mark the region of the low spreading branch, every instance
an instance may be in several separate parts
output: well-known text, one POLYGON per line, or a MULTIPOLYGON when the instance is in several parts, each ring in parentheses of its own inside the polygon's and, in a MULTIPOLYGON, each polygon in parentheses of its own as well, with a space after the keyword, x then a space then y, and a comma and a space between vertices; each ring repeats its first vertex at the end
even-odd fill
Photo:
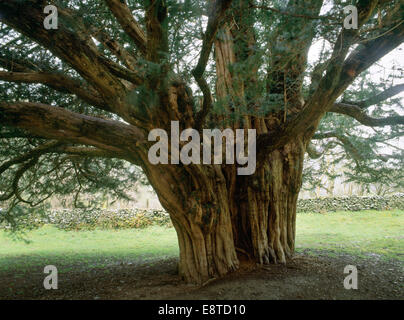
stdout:
POLYGON ((109 120, 93 117, 72 112, 62 108, 37 103, 17 102, 0 102, 0 124, 14 127, 26 130, 32 134, 48 139, 53 139, 76 144, 89 145, 108 151, 121 153, 136 150, 137 145, 145 141, 144 133, 139 129, 132 125, 128 125, 119 121, 109 120))
MULTIPOLYGON (((0 201, 5 201, 10 199, 14 196, 21 202, 26 203, 32 206, 36 206, 39 202, 33 203, 27 200, 22 197, 19 182, 26 172, 33 167, 38 164, 41 156, 50 153, 72 155, 82 157, 120 158, 120 156, 124 157, 124 155, 117 153, 90 147, 82 147, 70 146, 58 141, 49 141, 29 151, 22 155, 7 161, 0 165, 0 176, 7 170, 15 165, 19 165, 19 167, 15 173, 10 187, 8 193, 7 190, 4 194, 0 195, 0 201)), ((52 192, 48 197, 40 201, 41 202, 51 196, 52 192)), ((56 169, 54 168, 47 173, 48 174, 54 170, 56 169)))
POLYGON ((19 83, 38 83, 46 85, 60 92, 69 93, 75 95, 84 101, 105 111, 111 111, 109 107, 94 89, 86 87, 79 81, 70 77, 61 74, 42 72, 10 72, 0 71, 0 80, 19 83))
POLYGON ((62 143, 57 141, 50 141, 22 155, 7 161, 3 163, 0 167, 0 176, 7 170, 13 166, 20 164, 19 168, 16 172, 14 176, 11 188, 11 191, 0 195, 0 201, 5 201, 10 199, 14 195, 21 201, 27 203, 20 195, 19 186, 19 182, 25 172, 31 168, 36 165, 41 155, 49 152, 57 147, 62 145, 62 143))

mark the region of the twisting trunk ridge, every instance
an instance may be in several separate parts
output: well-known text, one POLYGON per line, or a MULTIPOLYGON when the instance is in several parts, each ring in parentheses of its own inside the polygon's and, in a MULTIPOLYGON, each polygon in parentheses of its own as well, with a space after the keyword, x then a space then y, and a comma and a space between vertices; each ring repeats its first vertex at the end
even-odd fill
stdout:
POLYGON ((286 259, 292 256, 295 246, 295 230, 297 197, 301 186, 304 152, 304 147, 301 141, 288 143, 282 150, 277 150, 270 154, 267 163, 258 170, 254 176, 239 178, 240 182, 236 186, 235 212, 233 218, 236 246, 244 250, 242 252, 249 253, 249 258, 260 264, 266 264, 270 262, 286 263, 286 259))
POLYGON ((180 260, 179 267, 180 273, 187 281, 201 283, 213 278, 217 278, 237 269, 244 262, 256 264, 283 263, 293 255, 295 244, 296 203, 301 184, 304 152, 305 148, 301 140, 297 140, 286 145, 283 149, 275 151, 269 155, 267 161, 252 176, 238 176, 235 166, 212 165, 208 166, 177 166, 173 165, 159 166, 147 166, 145 171, 163 206, 169 213, 177 233, 180 250, 180 260))

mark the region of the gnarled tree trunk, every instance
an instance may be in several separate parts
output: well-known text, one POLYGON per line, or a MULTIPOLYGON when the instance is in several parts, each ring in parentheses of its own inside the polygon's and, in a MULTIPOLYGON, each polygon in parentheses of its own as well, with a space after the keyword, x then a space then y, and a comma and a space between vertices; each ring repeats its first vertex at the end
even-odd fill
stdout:
POLYGON ((235 212, 233 220, 235 235, 236 246, 251 259, 260 264, 272 262, 284 263, 293 254, 295 241, 296 204, 302 180, 302 173, 304 153, 304 147, 302 141, 293 141, 280 150, 276 150, 269 155, 267 163, 257 170, 256 174, 250 177, 238 177, 241 183, 236 185, 235 212))
POLYGON ((304 152, 305 148, 301 140, 295 140, 284 147, 271 153, 264 165, 258 168, 253 176, 238 176, 236 166, 194 166, 170 165, 149 167, 145 171, 158 195, 162 205, 169 213, 178 236, 180 252, 179 272, 186 281, 201 284, 212 278, 217 278, 237 269, 244 263, 252 264, 286 263, 287 259, 293 255, 295 238, 296 204, 301 184, 304 152))
MULTIPOLYGON (((0 56, 0 79, 7 82, 43 84, 63 94, 69 93, 79 98, 80 103, 60 96, 58 102, 64 108, 37 102, 15 101, 0 101, 0 125, 24 130, 22 138, 52 140, 25 154, 0 165, 0 173, 19 163, 8 190, 0 199, 22 199, 17 183, 26 171, 36 165, 40 157, 49 153, 81 157, 103 157, 124 159, 142 167, 165 209, 169 212, 178 234, 180 250, 180 272, 187 281, 201 283, 237 269, 245 261, 261 264, 272 262, 285 263, 294 252, 296 204, 301 183, 304 152, 325 114, 331 112, 349 116, 368 126, 403 124, 402 116, 372 118, 364 110, 404 90, 402 85, 395 86, 369 100, 353 103, 334 103, 360 74, 389 52, 398 47, 404 41, 404 25, 395 23, 402 20, 398 2, 382 8, 381 0, 358 1, 358 28, 327 33, 334 48, 324 53, 312 72, 310 86, 303 91, 303 83, 309 72, 307 60, 309 49, 318 34, 318 23, 327 17, 319 17, 324 0, 289 0, 278 16, 267 15, 265 6, 256 6, 250 1, 208 0, 206 10, 194 10, 209 15, 198 60, 192 71, 195 82, 189 80, 188 69, 180 67, 192 56, 180 54, 175 60, 176 50, 190 44, 190 39, 177 46, 186 31, 169 32, 177 23, 168 9, 169 2, 158 0, 144 1, 144 22, 138 22, 125 0, 105 0, 112 16, 128 36, 118 41, 119 29, 110 34, 99 28, 110 19, 102 13, 99 23, 90 25, 79 10, 58 6, 59 25, 57 30, 46 30, 43 26, 44 1, 34 0, 29 1, 9 0, 0 2, 0 15, 7 28, 1 28, 9 47, 17 40, 16 31, 36 42, 40 48, 31 49, 41 56, 49 53, 63 61, 63 72, 58 72, 42 58, 35 62, 25 61, 28 46, 15 45, 22 50, 0 56), (257 170, 252 176, 238 176, 236 165, 151 165, 147 155, 151 144, 147 137, 153 128, 169 129, 171 121, 176 121, 182 129, 194 128, 199 132, 207 128, 257 130, 257 170), (215 81, 205 75, 214 47, 215 81), (377 7, 382 28, 372 28, 377 7), (199 97, 194 97, 191 87, 196 82, 199 88, 199 97), (91 105, 88 111, 80 102, 91 105), (68 101, 72 101, 72 108, 67 108, 68 101), (366 35, 369 26, 372 32, 366 35)), ((361 158, 353 143, 338 130, 317 134, 317 139, 336 138, 355 160, 361 158)), ((189 27, 197 26, 205 18, 189 20, 189 27)), ((191 38, 200 40, 199 28, 191 38)), ((274 14, 279 11, 267 7, 274 14)), ((12 135, 17 134, 11 131, 4 136, 12 135)))

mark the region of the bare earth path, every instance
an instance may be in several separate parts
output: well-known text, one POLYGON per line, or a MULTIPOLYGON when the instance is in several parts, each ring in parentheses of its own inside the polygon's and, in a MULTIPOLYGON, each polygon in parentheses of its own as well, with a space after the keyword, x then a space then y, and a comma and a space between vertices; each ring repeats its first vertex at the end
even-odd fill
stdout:
POLYGON ((364 258, 342 254, 335 256, 330 256, 324 251, 307 250, 298 254, 286 266, 274 265, 254 270, 242 270, 223 279, 211 282, 202 287, 187 285, 178 278, 176 271, 177 260, 172 258, 163 260, 157 260, 152 264, 133 261, 118 261, 104 269, 87 270, 78 266, 68 273, 59 273, 59 290, 43 290, 44 273, 39 272, 32 274, 0 274, 0 299, 239 299, 243 300, 254 299, 404 299, 403 281, 404 275, 402 262, 395 260, 387 261, 376 255, 364 258), (344 267, 350 264, 358 267, 359 290, 347 290, 343 288, 344 267))

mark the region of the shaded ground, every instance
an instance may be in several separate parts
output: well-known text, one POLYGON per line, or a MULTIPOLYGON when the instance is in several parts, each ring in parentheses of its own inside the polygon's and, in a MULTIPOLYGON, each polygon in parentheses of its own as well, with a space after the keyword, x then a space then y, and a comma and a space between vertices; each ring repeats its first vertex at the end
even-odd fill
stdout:
POLYGON ((403 265, 398 261, 386 261, 377 256, 370 258, 363 258, 342 254, 330 257, 327 252, 306 250, 298 255, 285 266, 273 265, 255 270, 240 271, 220 280, 213 281, 203 287, 188 285, 182 282, 177 275, 176 270, 177 260, 173 258, 154 260, 152 265, 148 263, 136 263, 132 261, 122 261, 115 265, 111 265, 103 269, 85 270, 85 266, 63 273, 59 273, 59 290, 44 290, 42 283, 45 275, 41 272, 24 274, 0 274, 0 299, 239 299, 243 300, 254 299, 404 299, 403 276, 403 265), (343 269, 347 264, 356 265, 358 268, 359 290, 346 290, 343 286, 343 269))

